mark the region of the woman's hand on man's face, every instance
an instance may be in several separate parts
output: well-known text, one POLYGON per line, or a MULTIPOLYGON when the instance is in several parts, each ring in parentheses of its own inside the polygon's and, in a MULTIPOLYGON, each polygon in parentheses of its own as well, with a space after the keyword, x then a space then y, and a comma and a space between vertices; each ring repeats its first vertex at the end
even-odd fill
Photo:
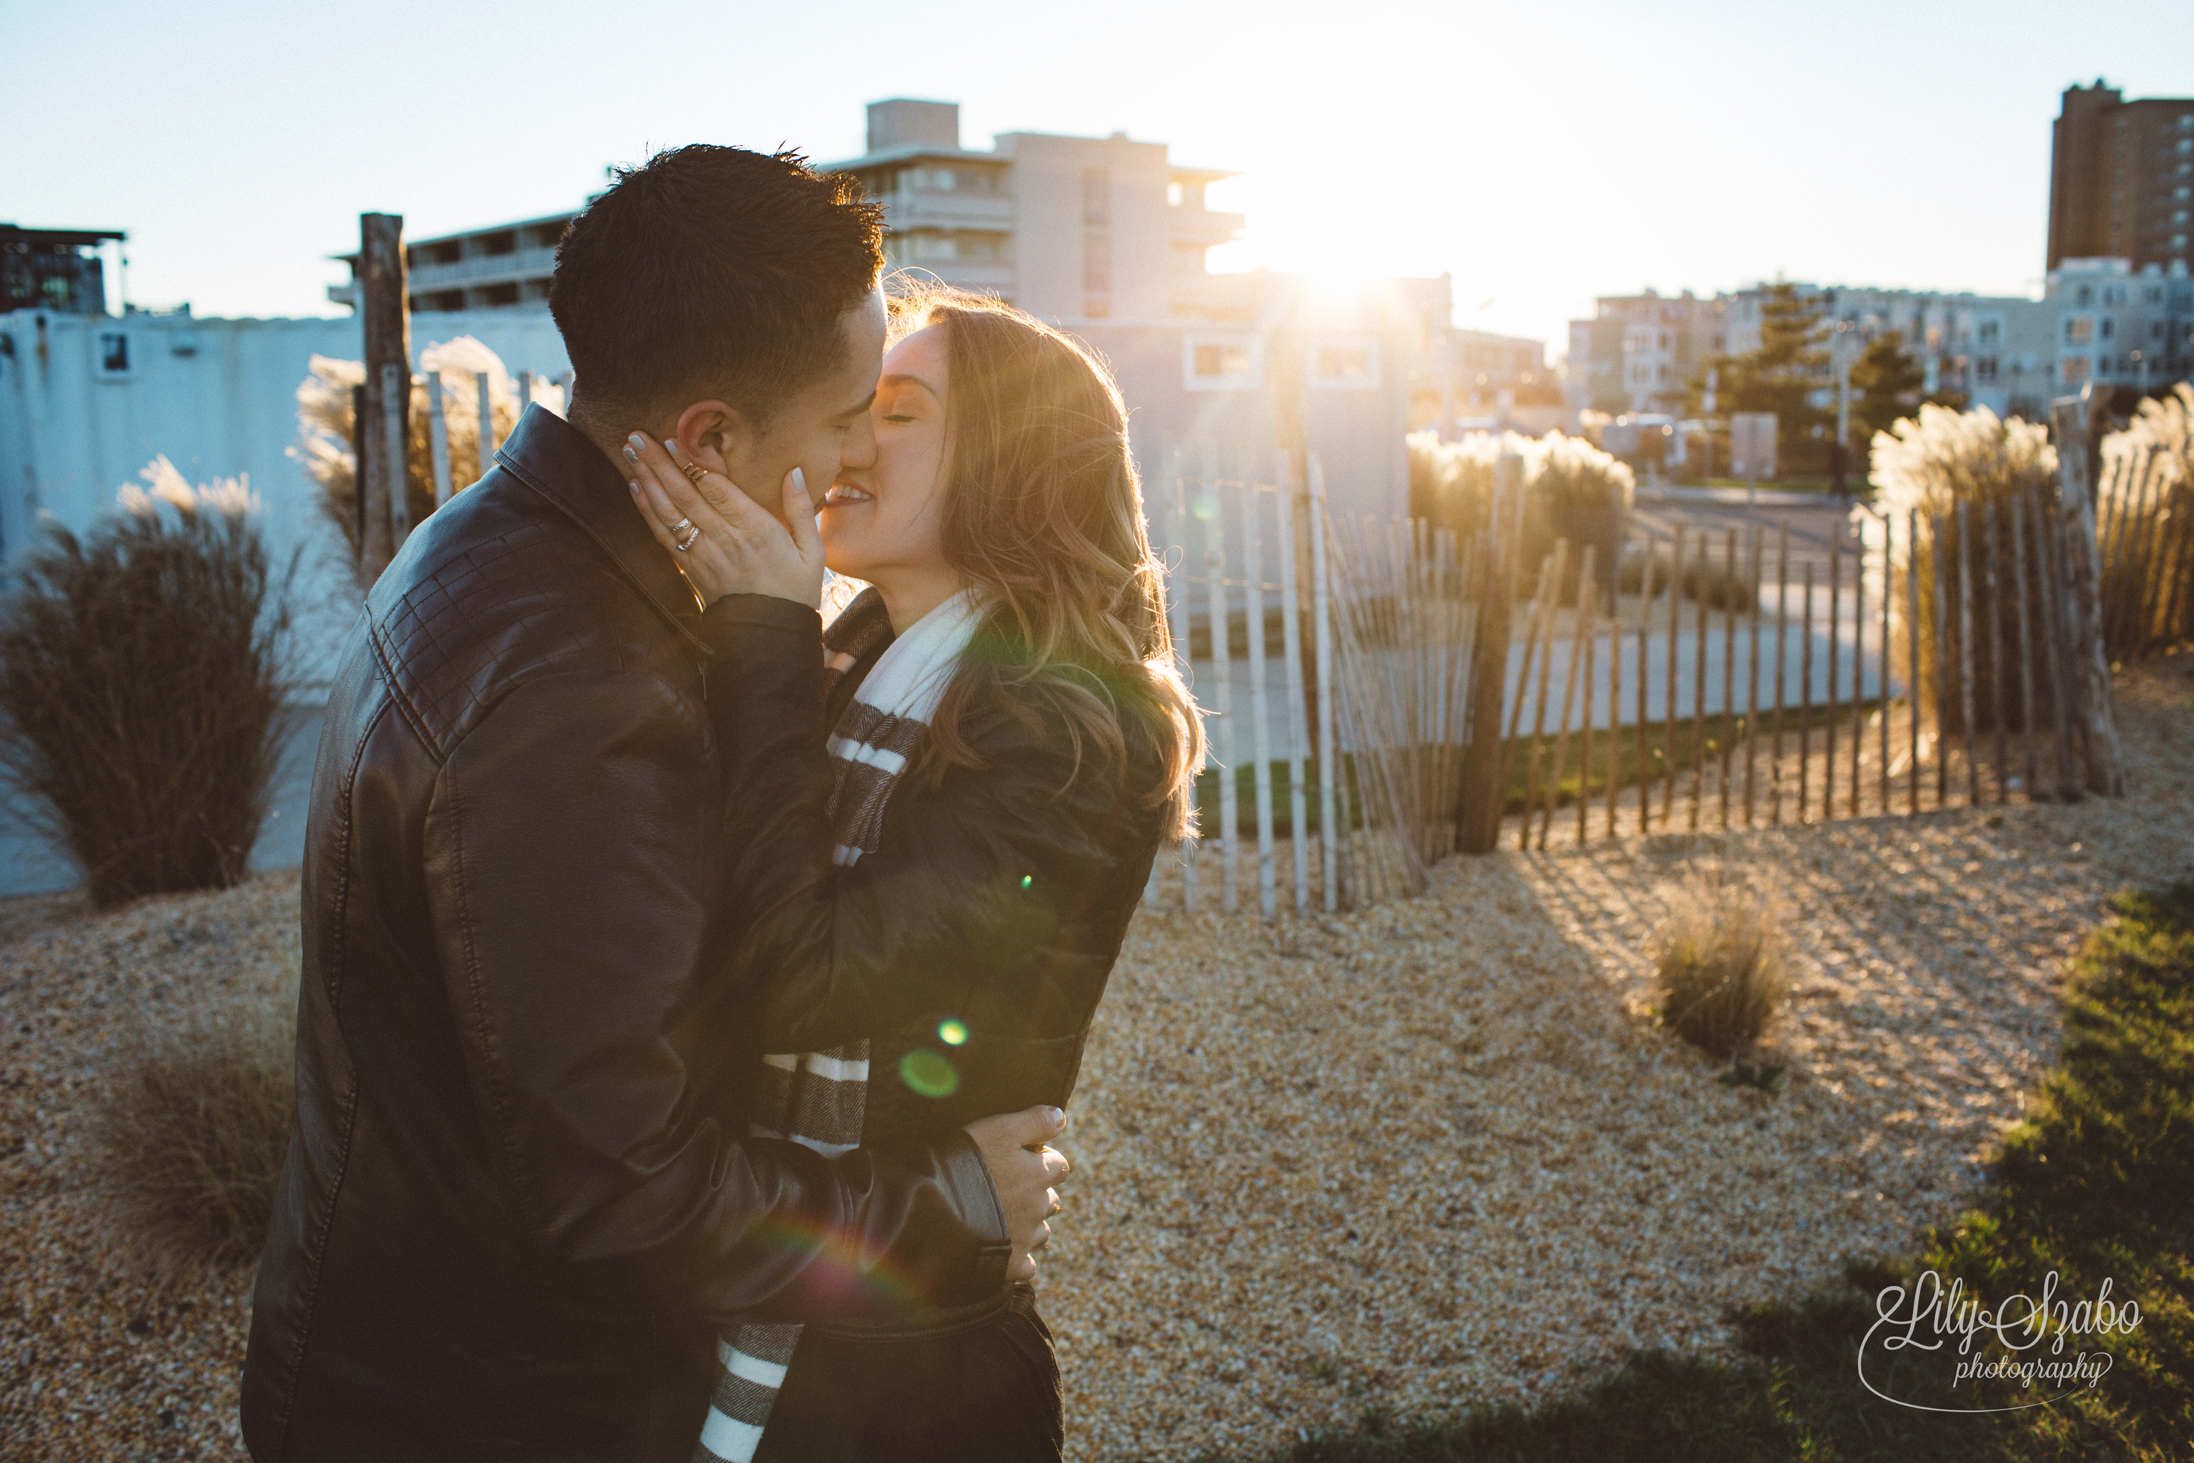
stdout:
POLYGON ((723 475, 697 468, 675 441, 657 444, 644 433, 634 432, 624 445, 635 503, 658 542, 666 548, 707 605, 730 593, 764 594, 818 607, 824 575, 824 551, 801 469, 791 469, 783 485, 784 522, 779 522, 723 475))

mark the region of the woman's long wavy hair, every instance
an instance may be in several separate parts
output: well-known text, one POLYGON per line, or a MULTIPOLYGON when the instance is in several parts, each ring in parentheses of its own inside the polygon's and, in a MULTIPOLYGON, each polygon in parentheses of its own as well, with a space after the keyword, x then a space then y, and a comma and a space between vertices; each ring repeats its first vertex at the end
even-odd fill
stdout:
POLYGON ((1126 776, 1130 727, 1158 753, 1158 776, 1140 791, 1172 840, 1194 831, 1194 778, 1204 759, 1203 733, 1196 709, 1174 667, 1163 571, 1149 544, 1124 403, 1107 369, 1072 338, 991 297, 933 287, 903 293, 893 301, 894 340, 931 325, 945 330, 949 443, 941 537, 946 560, 966 581, 988 592, 991 604, 970 655, 932 718, 931 755, 939 767, 982 763, 959 732, 963 715, 978 703, 1027 708, 1033 694, 1065 718, 1077 769, 1093 758, 1126 776))

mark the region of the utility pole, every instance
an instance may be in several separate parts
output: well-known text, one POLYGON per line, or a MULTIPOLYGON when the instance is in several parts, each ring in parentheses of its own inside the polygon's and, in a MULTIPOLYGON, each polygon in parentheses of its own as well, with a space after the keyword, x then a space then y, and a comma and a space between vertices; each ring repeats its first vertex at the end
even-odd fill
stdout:
POLYGON ((367 429, 360 432, 357 483, 361 507, 360 582, 369 586, 392 559, 397 540, 397 515, 402 514, 406 465, 403 459, 408 433, 375 430, 393 417, 400 422, 409 416, 409 317, 401 216, 366 212, 360 216, 361 246, 358 269, 358 309, 363 331, 364 381, 362 400, 367 429), (384 384, 392 379, 399 398, 395 403, 385 399, 384 384))

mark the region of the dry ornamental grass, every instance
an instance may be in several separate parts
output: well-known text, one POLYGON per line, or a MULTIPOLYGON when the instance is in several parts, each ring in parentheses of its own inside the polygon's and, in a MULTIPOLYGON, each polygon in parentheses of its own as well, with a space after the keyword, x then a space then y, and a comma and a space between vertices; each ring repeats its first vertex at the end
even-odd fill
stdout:
POLYGON ((1663 895, 1669 912, 1654 932, 1655 987, 1663 1023, 1714 1058, 1728 1060, 1751 1046, 1772 1022, 1788 988, 1780 927, 1786 912, 1777 898, 1754 890, 1719 863, 1692 869, 1677 887, 1663 895))

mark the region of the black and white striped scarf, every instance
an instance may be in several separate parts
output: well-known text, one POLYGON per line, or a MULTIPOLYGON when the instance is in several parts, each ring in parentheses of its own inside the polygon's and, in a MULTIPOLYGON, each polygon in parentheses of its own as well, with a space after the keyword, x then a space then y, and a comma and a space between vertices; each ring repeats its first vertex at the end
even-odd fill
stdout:
MULTIPOLYGON (((928 724, 982 616, 975 590, 962 591, 923 617, 875 656, 875 647, 891 634, 881 597, 871 588, 850 603, 825 634, 826 707, 844 701, 829 742, 834 778, 829 810, 835 836, 834 862, 847 868, 878 847, 886 801, 928 732, 928 724), (874 664, 845 700, 843 683, 874 655, 874 664)), ((859 1145, 866 1108, 869 1043, 865 1039, 828 1052, 764 1055, 749 1130, 756 1137, 791 1140, 833 1158, 859 1145)), ((693 1463, 750 1463, 803 1328, 797 1324, 741 1323, 719 1340, 717 1384, 693 1463)))

